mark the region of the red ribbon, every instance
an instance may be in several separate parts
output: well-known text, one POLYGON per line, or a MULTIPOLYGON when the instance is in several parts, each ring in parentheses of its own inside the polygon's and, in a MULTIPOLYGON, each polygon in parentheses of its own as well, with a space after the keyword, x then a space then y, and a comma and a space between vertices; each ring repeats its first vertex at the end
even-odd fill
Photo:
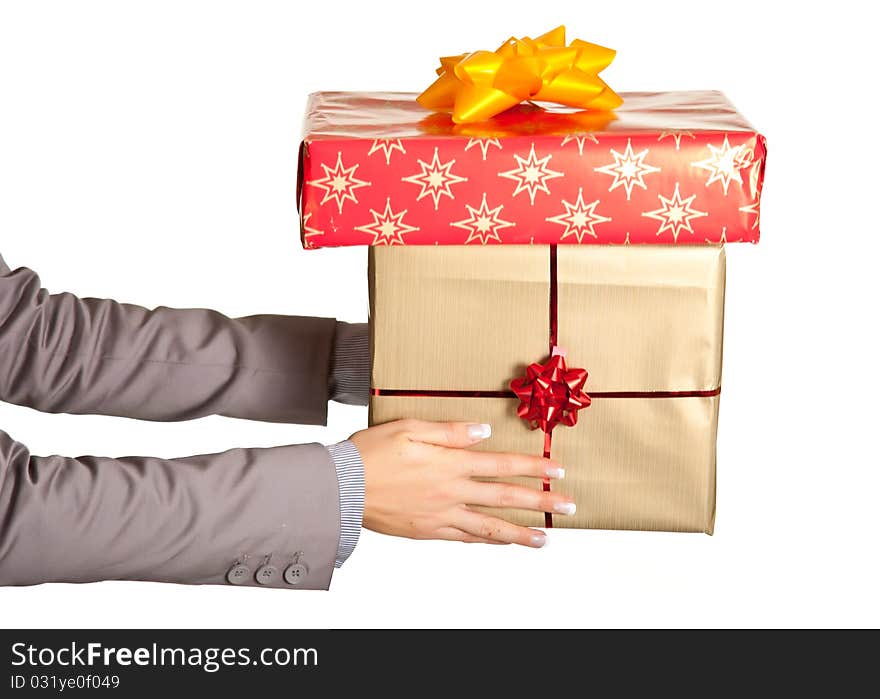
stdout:
POLYGON ((544 363, 532 363, 527 368, 525 377, 517 378, 510 382, 510 388, 520 401, 517 411, 518 416, 527 421, 532 429, 541 429, 548 435, 558 423, 570 427, 576 424, 579 410, 588 407, 591 403, 591 397, 583 390, 588 374, 583 368, 567 369, 564 354, 555 347, 549 360, 544 363))

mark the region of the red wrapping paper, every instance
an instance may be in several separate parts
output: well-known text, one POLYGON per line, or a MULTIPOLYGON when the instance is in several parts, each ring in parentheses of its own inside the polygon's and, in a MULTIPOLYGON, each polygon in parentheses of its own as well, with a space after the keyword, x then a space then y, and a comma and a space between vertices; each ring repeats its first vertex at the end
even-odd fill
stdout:
POLYGON ((309 99, 300 164, 299 186, 302 242, 306 248, 353 245, 568 244, 710 244, 759 241, 760 201, 766 155, 765 141, 718 91, 657 93, 624 93, 624 104, 611 114, 527 105, 512 109, 484 124, 454 125, 448 115, 426 113, 409 93, 315 93, 309 99))

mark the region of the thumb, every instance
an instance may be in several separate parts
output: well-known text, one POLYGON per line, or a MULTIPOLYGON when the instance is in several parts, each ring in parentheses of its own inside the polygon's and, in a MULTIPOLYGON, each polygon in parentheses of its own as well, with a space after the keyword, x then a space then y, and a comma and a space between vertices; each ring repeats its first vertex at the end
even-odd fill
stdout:
POLYGON ((411 440, 446 447, 458 448, 467 447, 478 443, 491 436, 492 431, 490 424, 480 423, 456 422, 437 422, 417 420, 407 420, 406 431, 408 436, 411 440))

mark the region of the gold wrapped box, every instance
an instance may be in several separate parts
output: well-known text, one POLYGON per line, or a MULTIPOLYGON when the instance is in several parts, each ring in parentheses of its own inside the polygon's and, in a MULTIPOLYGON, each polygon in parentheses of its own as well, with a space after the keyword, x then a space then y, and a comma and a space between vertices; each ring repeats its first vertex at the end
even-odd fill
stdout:
MULTIPOLYGON (((577 515, 553 518, 553 527, 679 531, 713 533, 715 510, 715 451, 721 372, 725 270, 723 246, 692 246, 512 245, 502 246, 370 247, 369 266, 373 364, 370 424, 410 417, 491 423, 494 435, 477 449, 543 454, 544 435, 517 416, 518 399, 510 393, 510 380, 524 375, 528 364, 546 360, 550 353, 551 308, 555 308, 556 344, 565 349, 568 365, 588 371, 585 389, 592 399, 573 427, 560 426, 552 431, 552 458, 566 467, 566 477, 551 486, 576 498, 577 515)), ((542 513, 514 511, 501 513, 521 525, 544 526, 542 513)))

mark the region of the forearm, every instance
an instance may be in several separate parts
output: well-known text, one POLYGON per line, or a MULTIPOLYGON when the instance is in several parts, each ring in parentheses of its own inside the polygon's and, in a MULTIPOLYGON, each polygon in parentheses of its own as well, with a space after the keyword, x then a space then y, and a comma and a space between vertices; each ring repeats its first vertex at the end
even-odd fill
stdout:
MULTIPOLYGON (((52 295, 42 289, 36 273, 24 268, 10 271, 0 255, 0 399, 48 412, 107 414, 153 420, 183 420, 213 414, 280 422, 325 423, 327 399, 366 405, 369 387, 369 341, 367 324, 349 324, 327 319, 267 315, 233 319, 209 310, 159 308, 151 310, 107 300, 77 298, 69 294, 52 295)), ((347 558, 357 540, 363 508, 363 468, 356 450, 346 442, 328 450, 315 446, 325 474, 335 475, 336 528, 343 524, 336 557, 337 566, 347 558)), ((143 483, 149 488, 165 482, 176 494, 193 482, 192 460, 123 459, 124 468, 103 466, 98 484, 119 480, 127 488, 126 471, 143 469, 143 483)), ((4 493, 14 492, 22 473, 74 473, 85 482, 98 465, 114 462, 108 459, 43 459, 27 456, 28 466, 20 465, 25 450, 18 445, 16 469, 5 464, 4 493)), ((254 459, 275 463, 273 455, 293 458, 285 466, 293 469, 304 447, 285 447, 278 450, 239 450, 197 459, 217 464, 232 460, 242 468, 254 459)), ((119 496, 119 489, 94 493, 95 508, 103 511, 102 498, 119 496)), ((50 504, 60 512, 67 512, 64 500, 50 504)), ((38 511, 26 507, 18 521, 38 511)), ((276 484, 283 494, 285 478, 281 476, 276 484)), ((210 478, 221 475, 216 465, 210 478)))
POLYGON ((213 414, 278 422, 325 424, 328 398, 366 405, 369 380, 369 356, 366 326, 337 323, 334 319, 271 315, 232 319, 211 310, 159 308, 152 310, 104 299, 81 299, 69 294, 50 294, 42 288, 37 274, 23 267, 11 272, 0 259, 0 399, 47 412, 87 413, 124 416, 152 420, 185 420, 213 414))
POLYGON ((237 563, 248 567, 248 574, 234 578, 236 584, 258 585, 257 571, 265 562, 277 569, 267 586, 280 588, 321 589, 328 587, 339 548, 340 523, 339 492, 334 466, 325 447, 316 444, 260 449, 243 449, 179 459, 31 456, 26 447, 0 432, 0 585, 25 585, 46 582, 85 582, 103 580, 140 580, 198 584, 229 584, 228 575, 237 563), (284 580, 284 570, 296 560, 307 567, 307 573, 295 586, 284 580))

